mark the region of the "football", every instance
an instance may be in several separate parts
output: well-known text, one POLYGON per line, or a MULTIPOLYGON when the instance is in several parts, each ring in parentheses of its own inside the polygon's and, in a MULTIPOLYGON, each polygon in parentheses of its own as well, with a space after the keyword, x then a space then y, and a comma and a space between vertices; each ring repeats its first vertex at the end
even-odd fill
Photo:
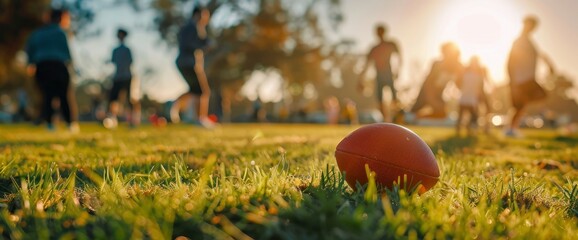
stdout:
POLYGON ((377 123, 363 126, 346 136, 336 147, 335 156, 338 167, 345 175, 345 180, 355 190, 358 182, 362 186, 368 182, 366 164, 370 171, 374 172, 376 184, 382 188, 386 187, 392 189, 394 183, 407 190, 419 187, 419 192, 425 192, 436 184, 440 176, 439 168, 433 153, 426 143, 414 132, 402 126, 388 123, 377 123))

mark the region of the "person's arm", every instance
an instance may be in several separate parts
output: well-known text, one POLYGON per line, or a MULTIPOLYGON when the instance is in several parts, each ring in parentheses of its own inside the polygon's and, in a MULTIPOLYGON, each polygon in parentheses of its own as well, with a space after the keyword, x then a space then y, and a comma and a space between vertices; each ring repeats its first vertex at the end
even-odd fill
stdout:
POLYGON ((130 48, 127 48, 127 55, 129 63, 129 65, 131 65, 132 67, 133 61, 132 50, 131 52, 130 48))
POLYGON ((28 59, 28 63, 26 71, 29 76, 33 76, 35 74, 36 68, 36 64, 34 60, 34 56, 36 51, 36 49, 33 43, 35 37, 33 33, 29 38, 27 42, 25 47, 25 51, 27 54, 28 59))
POLYGON ((113 49, 111 56, 109 60, 107 60, 107 64, 108 63, 116 64, 117 62, 117 49, 115 49, 117 48, 113 49))
POLYGON ((393 79, 397 79, 399 76, 401 72, 401 68, 403 60, 402 55, 400 49, 396 43, 395 42, 393 43, 394 49, 394 53, 396 53, 398 61, 397 65, 397 69, 396 70, 393 74, 393 79))
POLYGON ((210 19, 210 13, 208 10, 204 10, 202 11, 201 12, 201 16, 199 20, 196 25, 197 29, 198 38, 199 38, 201 45, 202 43, 202 48, 206 47, 208 44, 208 40, 207 27, 209 23, 210 19))
POLYGON ((511 84, 512 82, 513 84, 514 74, 514 66, 518 61, 517 56, 519 51, 517 45, 518 47, 517 41, 515 41, 512 46, 510 52, 508 56, 507 67, 508 76, 511 84))
POLYGON ((72 63, 72 58, 71 54, 67 37, 65 32, 63 30, 62 33, 60 37, 62 38, 62 41, 64 45, 63 48, 65 52, 66 58, 65 63, 70 66, 72 63))
POLYGON ((547 55, 543 53, 539 53, 539 58, 540 58, 548 65, 550 72, 550 74, 555 74, 555 69, 553 64, 551 60, 547 55))
POLYGON ((192 54, 198 49, 203 49, 207 44, 206 31, 203 33, 199 33, 199 29, 202 29, 197 25, 189 25, 184 27, 181 31, 179 35, 179 44, 184 51, 192 54))
POLYGON ((427 88, 429 88, 431 84, 431 86, 435 86, 436 82, 435 82, 440 72, 441 64, 441 62, 439 61, 435 61, 432 65, 432 66, 426 78, 423 83, 423 86, 427 88))
POLYGON ((195 58, 195 66, 194 68, 198 78, 199 84, 202 88, 204 95, 205 93, 209 94, 210 92, 210 88, 206 74, 204 68, 204 54, 202 50, 196 50, 194 54, 195 58))
POLYGON ((357 82, 357 87, 359 91, 363 91, 364 87, 363 81, 364 82, 365 75, 372 61, 373 50, 371 50, 366 56, 365 62, 360 73, 359 74, 357 82))

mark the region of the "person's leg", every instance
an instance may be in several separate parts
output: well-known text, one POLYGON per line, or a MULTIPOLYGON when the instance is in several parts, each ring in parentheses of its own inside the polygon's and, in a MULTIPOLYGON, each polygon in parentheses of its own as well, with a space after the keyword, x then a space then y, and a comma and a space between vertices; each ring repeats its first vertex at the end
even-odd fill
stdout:
POLYGON ((132 112, 130 92, 130 84, 129 80, 121 80, 120 85, 120 90, 118 103, 119 107, 119 113, 121 109, 125 115, 126 120, 129 124, 130 126, 132 119, 132 112))
POLYGON ((208 118, 209 103, 210 97, 210 93, 206 92, 203 92, 200 97, 199 100, 199 108, 198 115, 197 115, 199 119, 204 119, 208 118))
POLYGON ((48 125, 49 130, 54 128, 53 124, 53 120, 54 110, 52 102, 54 98, 54 95, 50 88, 43 86, 42 93, 43 97, 42 104, 42 108, 41 115, 43 119, 48 125))
POLYGON ((390 121, 389 117, 387 103, 382 100, 383 101, 378 101, 378 106, 379 110, 382 115, 383 119, 381 120, 384 122, 388 122, 390 121))
POLYGON ((118 101, 121 89, 118 81, 113 80, 113 85, 110 91, 108 101, 109 101, 108 108, 108 114, 107 118, 104 119, 103 123, 105 128, 116 128, 118 125, 118 114, 120 110, 119 102, 118 101))
POLYGON ((468 136, 469 136, 473 135, 475 128, 477 125, 477 120, 478 116, 476 112, 476 107, 474 106, 468 106, 467 109, 469 117, 469 119, 467 122, 467 132, 468 136))
POLYGON ((392 96, 391 102, 387 104, 389 109, 390 109, 389 113, 393 116, 391 116, 391 121, 395 123, 399 123, 403 121, 403 112, 401 108, 397 94, 397 90, 395 87, 394 81, 392 73, 388 73, 388 78, 386 84, 388 86, 391 93, 391 98, 392 96))
POLYGON ((524 112, 524 108, 522 107, 513 108, 515 109, 515 111, 510 124, 510 129, 511 127, 512 131, 517 131, 519 128, 520 122, 523 116, 524 112))
POLYGON ((387 73, 386 78, 386 87, 387 85, 390 89, 392 97, 392 105, 397 105, 398 101, 397 90, 395 87, 395 85, 392 73, 387 73))
POLYGON ((378 74, 376 78, 375 87, 376 87, 375 91, 378 109, 382 115, 382 121, 385 122, 389 122, 389 119, 388 108, 383 95, 383 90, 385 85, 384 81, 385 81, 384 77, 380 74, 378 74))
POLYGON ((128 79, 123 83, 125 91, 126 91, 127 105, 129 109, 129 126, 131 127, 135 127, 139 125, 141 116, 140 115, 140 103, 137 99, 133 99, 132 91, 133 84, 135 84, 136 83, 131 80, 133 79, 128 79))
POLYGON ((181 120, 180 114, 181 112, 191 108, 192 107, 191 102, 192 95, 190 92, 186 92, 181 95, 174 101, 172 106, 170 110, 170 118, 171 122, 175 123, 179 123, 181 120))
POLYGON ((426 96, 425 92, 422 87, 410 111, 415 114, 416 114, 425 106, 425 102, 426 96))
POLYGON ((479 114, 479 110, 477 106, 471 106, 470 113, 470 125, 471 125, 476 128, 478 127, 479 114))
POLYGON ((59 87, 57 90, 57 96, 60 101, 60 106, 63 117, 66 123, 70 126, 72 122, 72 118, 70 104, 68 96, 69 96, 69 79, 63 79, 58 83, 59 87))
POLYGON ((135 127, 140 125, 141 121, 141 105, 139 101, 135 101, 131 104, 132 112, 132 117, 131 126, 135 127))
POLYGON ((187 67, 179 66, 178 69, 188 86, 188 91, 182 94, 176 98, 171 107, 170 112, 170 118, 171 122, 175 123, 179 123, 181 121, 180 114, 182 110, 192 109, 191 108, 195 104, 191 105, 192 98, 194 90, 198 84, 196 73, 194 67, 188 66, 187 67))
POLYGON ((460 134, 461 125, 463 120, 463 117, 465 113, 465 106, 461 105, 459 107, 458 114, 458 118, 456 122, 455 128, 456 132, 456 135, 459 136, 460 134))
POLYGON ((192 94, 189 102, 194 110, 194 113, 197 120, 200 119, 201 111, 201 95, 196 94, 192 94))
POLYGON ((191 101, 188 103, 191 103, 192 107, 194 108, 196 120, 202 123, 203 121, 207 121, 208 119, 208 112, 210 93, 205 92, 207 91, 202 91, 202 93, 198 93, 198 92, 191 94, 191 101))
POLYGON ((62 63, 53 69, 55 72, 53 73, 55 78, 52 82, 53 88, 54 93, 59 100, 61 113, 64 120, 68 125, 70 127, 73 121, 73 119, 76 120, 73 116, 72 113, 70 98, 69 98, 72 93, 70 82, 70 77, 68 69, 64 63, 62 63))
POLYGON ((520 86, 510 85, 510 90, 512 102, 514 113, 511 119, 510 124, 508 128, 505 133, 508 136, 519 136, 518 128, 521 120, 523 116, 526 103, 526 97, 524 94, 523 89, 520 89, 520 86))
POLYGON ((195 89, 194 93, 198 93, 200 94, 199 99, 199 104, 197 112, 197 116, 200 121, 208 121, 209 104, 211 93, 210 87, 205 73, 203 69, 198 69, 196 70, 197 82, 198 86, 194 86, 199 88, 197 89, 199 90, 195 89))
POLYGON ((54 128, 52 121, 52 118, 54 114, 54 109, 52 103, 54 96, 53 86, 51 84, 52 79, 54 74, 52 72, 53 66, 49 63, 42 62, 42 63, 37 64, 37 68, 35 78, 38 88, 40 91, 42 99, 41 104, 40 118, 46 122, 49 130, 53 130, 54 128))
POLYGON ((483 126, 483 130, 485 134, 489 134, 490 133, 491 119, 491 110, 488 97, 483 91, 482 93, 482 100, 480 101, 481 105, 484 105, 483 110, 482 110, 481 106, 478 106, 477 110, 479 117, 480 115, 482 120, 483 126))

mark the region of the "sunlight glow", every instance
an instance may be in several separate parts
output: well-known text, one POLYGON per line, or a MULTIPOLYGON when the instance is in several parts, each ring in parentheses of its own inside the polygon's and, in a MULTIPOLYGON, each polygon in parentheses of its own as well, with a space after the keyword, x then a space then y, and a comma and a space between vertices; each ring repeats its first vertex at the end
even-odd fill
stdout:
POLYGON ((281 89, 282 89, 283 81, 282 77, 279 72, 275 70, 270 69, 263 71, 254 71, 244 84, 240 91, 241 95, 247 97, 249 100, 254 101, 258 98, 263 102, 278 102, 282 100, 283 95, 281 89))
POLYGON ((490 0, 477 2, 467 1, 452 2, 452 5, 447 7, 445 12, 442 13, 443 18, 442 22, 447 24, 444 35, 447 39, 455 42, 459 45, 462 52, 462 60, 466 65, 472 56, 476 55, 480 56, 482 63, 487 67, 491 80, 497 83, 501 83, 506 78, 505 69, 505 64, 512 42, 519 35, 521 24, 521 20, 515 9, 506 1, 494 1, 490 0))

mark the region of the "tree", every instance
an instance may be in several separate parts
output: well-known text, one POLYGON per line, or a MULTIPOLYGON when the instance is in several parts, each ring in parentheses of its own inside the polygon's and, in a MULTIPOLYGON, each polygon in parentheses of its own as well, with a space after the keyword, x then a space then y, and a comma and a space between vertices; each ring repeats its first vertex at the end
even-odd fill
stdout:
POLYGON ((14 74, 13 67, 17 53, 22 48, 26 38, 32 30, 41 24, 43 9, 48 5, 49 1, 47 0, 42 0, 30 1, 24 0, 22 1, 0 1, 0 86, 8 83, 7 82, 8 76, 14 74))
MULTIPOLYGON (((207 73, 215 93, 215 98, 220 100, 226 118, 226 109, 230 109, 231 100, 246 78, 254 71, 274 69, 280 73, 285 81, 285 89, 292 89, 282 93, 286 101, 292 103, 291 109, 298 109, 298 100, 303 99, 304 85, 311 83, 317 87, 325 77, 325 73, 321 66, 322 62, 331 58, 332 53, 337 43, 332 43, 326 36, 326 30, 336 30, 342 19, 339 0, 302 0, 298 1, 282 0, 211 0, 203 2, 212 13, 212 37, 217 45, 207 53, 207 73)), ((153 6, 158 13, 155 22, 161 37, 170 45, 176 45, 176 36, 179 28, 190 14, 190 1, 174 0, 155 0, 153 6)))
MULTIPOLYGON (((256 70, 277 69, 282 75, 288 85, 293 84, 300 85, 319 82, 324 76, 320 63, 329 57, 332 45, 325 35, 327 29, 336 29, 342 19, 339 0, 207 0, 203 1, 181 0, 112 0, 104 1, 58 0, 15 0, 11 1, 0 1, 0 23, 2 33, 0 37, 0 87, 9 79, 14 79, 14 65, 18 51, 22 49, 28 34, 35 28, 42 24, 42 14, 51 4, 64 6, 71 11, 74 17, 73 33, 79 42, 98 33, 87 33, 84 26, 91 23, 95 15, 119 4, 129 4, 136 11, 153 9, 156 13, 156 17, 150 20, 162 40, 172 47, 176 47, 176 35, 181 25, 190 17, 191 7, 194 3, 199 2, 208 8, 213 14, 211 26, 211 37, 214 41, 213 48, 207 52, 207 71, 214 88, 230 87, 229 92, 235 92, 250 73, 256 70)), ((295 98, 299 98, 302 92, 292 91, 295 98)))
MULTIPOLYGON (((234 55, 244 71, 239 71, 239 75, 259 69, 276 68, 283 72, 286 79, 291 82, 300 82, 315 81, 319 79, 318 73, 321 61, 324 57, 321 53, 323 48, 328 45, 319 16, 323 9, 328 16, 327 23, 335 28, 342 20, 339 4, 340 0, 326 0, 322 1, 310 0, 293 1, 271 0, 210 0, 205 2, 208 9, 213 13, 212 26, 216 27, 213 32, 213 36, 218 45, 215 50, 208 53, 209 75, 218 75, 217 71, 222 71, 228 67, 226 59, 234 55)), ((189 1, 175 0, 155 0, 153 6, 158 12, 155 22, 161 37, 168 43, 174 45, 176 41, 175 37, 180 26, 191 12, 183 10, 189 1)))
POLYGON ((0 1, 0 87, 8 85, 8 87, 22 84, 23 76, 24 72, 22 66, 15 65, 18 54, 22 49, 29 34, 44 23, 47 18, 46 14, 51 6, 58 6, 67 8, 75 17, 75 22, 72 30, 75 32, 91 22, 94 16, 93 6, 88 5, 87 1, 77 0, 62 0, 58 1, 44 0, 10 0, 6 1, 0 1))

